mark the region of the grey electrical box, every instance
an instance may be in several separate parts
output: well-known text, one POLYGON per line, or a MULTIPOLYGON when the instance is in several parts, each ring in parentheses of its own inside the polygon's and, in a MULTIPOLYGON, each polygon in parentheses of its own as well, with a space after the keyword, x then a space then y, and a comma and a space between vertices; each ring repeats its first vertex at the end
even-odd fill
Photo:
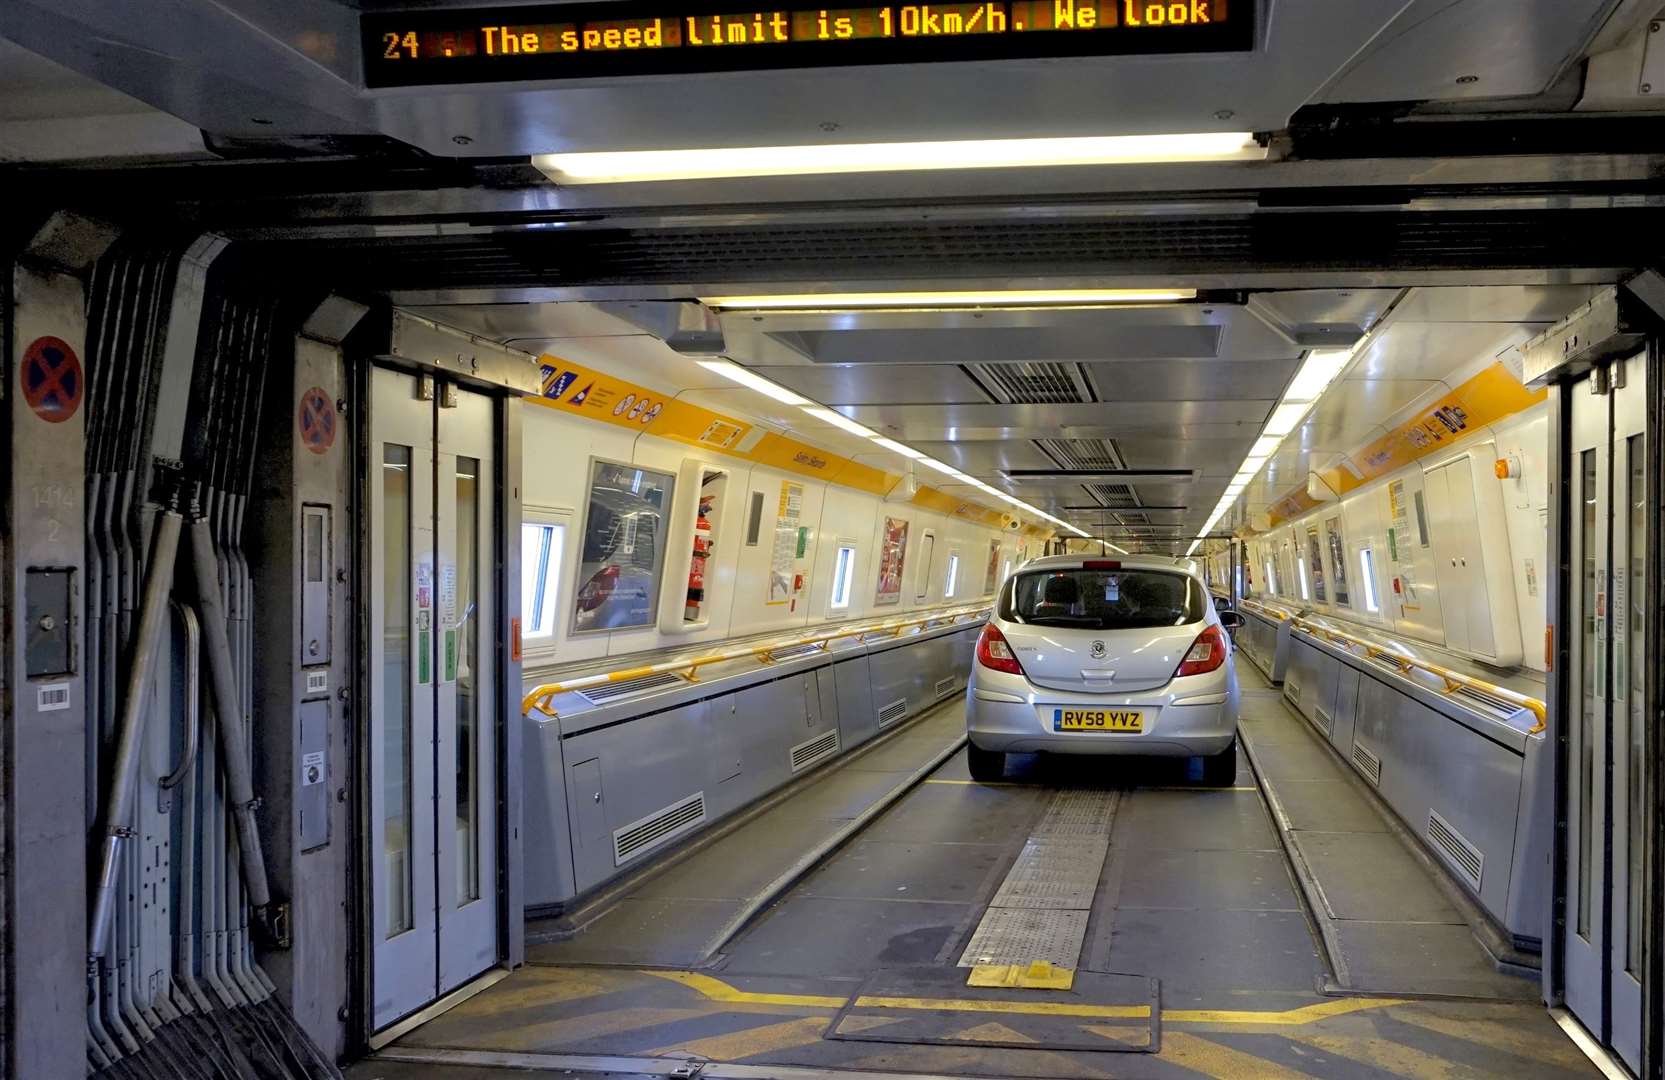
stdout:
POLYGON ((331 583, 334 575, 333 556, 332 517, 331 507, 307 504, 302 506, 301 525, 301 624, 299 665, 303 667, 332 663, 330 603, 331 583))
POLYGON ((326 845, 330 842, 329 787, 330 707, 328 701, 311 701, 300 704, 295 806, 297 810, 300 851, 307 851, 326 845))
POLYGON ((67 568, 31 568, 26 569, 25 592, 25 675, 30 679, 73 674, 73 626, 74 570, 67 568))

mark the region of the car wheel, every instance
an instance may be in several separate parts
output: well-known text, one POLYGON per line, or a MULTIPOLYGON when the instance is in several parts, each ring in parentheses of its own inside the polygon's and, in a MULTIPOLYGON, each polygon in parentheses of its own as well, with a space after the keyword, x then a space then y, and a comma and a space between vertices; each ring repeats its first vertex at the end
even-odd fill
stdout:
POLYGON ((969 772, 974 780, 985 782, 998 781, 1004 774, 1006 755, 1002 752, 984 750, 979 748, 974 744, 968 743, 967 749, 969 772))
POLYGON ((1203 781, 1207 786, 1221 787, 1233 785, 1237 770, 1237 744, 1235 738, 1226 749, 1214 755, 1203 757, 1203 781))

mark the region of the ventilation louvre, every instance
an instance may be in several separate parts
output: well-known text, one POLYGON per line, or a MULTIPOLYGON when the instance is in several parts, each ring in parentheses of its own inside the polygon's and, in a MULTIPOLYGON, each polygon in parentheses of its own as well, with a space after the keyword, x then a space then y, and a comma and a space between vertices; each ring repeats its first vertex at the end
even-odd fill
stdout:
POLYGON ((1291 679, 1286 678, 1285 685, 1285 696, 1293 703, 1299 704, 1302 698, 1303 688, 1299 683, 1291 679))
POLYGON ((662 672, 590 687, 579 691, 580 695, 594 704, 601 705, 642 692, 683 682, 682 677, 675 672, 662 672))
POLYGON ((706 809, 703 790, 614 832, 615 866, 620 865, 697 826, 706 819, 706 809))
POLYGON ((1087 491, 1108 509, 1129 509, 1139 506, 1139 500, 1133 488, 1126 483, 1093 483, 1084 485, 1087 491))
POLYGON ((878 711, 878 723, 882 727, 906 715, 908 710, 908 705, 906 699, 901 699, 880 707, 878 711))
POLYGON ((1380 757, 1362 745, 1355 743, 1352 752, 1352 760, 1362 774, 1375 786, 1380 787, 1382 764, 1380 757))
POLYGON ((939 680, 935 684, 935 692, 936 696, 941 697, 954 692, 959 686, 959 681, 956 677, 950 676, 939 680))
MULTIPOLYGON (((1105 439, 1039 439, 1035 444, 1064 468, 1093 469, 1120 469, 1125 467, 1125 462, 1112 443, 1105 439)), ((1097 486, 1123 488, 1131 497, 1131 489, 1124 485, 1106 485, 1097 486)))
POLYGON ((822 645, 811 643, 771 651, 769 655, 776 662, 794 659, 823 651, 822 645))
POLYGON ((817 762, 837 754, 840 748, 839 734, 837 730, 833 730, 792 747, 789 753, 791 772, 797 772, 817 762))
POLYGON ((1470 686, 1464 685, 1450 692, 1449 696, 1462 701, 1465 705, 1490 718, 1506 721, 1523 711, 1522 707, 1498 696, 1470 686))
POLYGON ((1314 705, 1314 724, 1327 734, 1333 731, 1334 717, 1320 705, 1314 705))
POLYGON ((1477 892, 1481 888, 1484 854, 1436 812, 1430 810, 1426 833, 1428 841, 1446 857, 1453 867, 1477 892))
POLYGON ((973 374, 1004 403, 1026 404, 1090 403, 1092 399, 1077 364, 1041 362, 1012 363, 968 365, 973 374))

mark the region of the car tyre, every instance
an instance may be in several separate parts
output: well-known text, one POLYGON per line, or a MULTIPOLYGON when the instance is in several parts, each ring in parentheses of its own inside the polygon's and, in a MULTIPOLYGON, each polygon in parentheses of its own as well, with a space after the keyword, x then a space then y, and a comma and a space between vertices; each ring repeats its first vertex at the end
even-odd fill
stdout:
POLYGON ((1000 780, 1004 774, 1006 756, 1003 752, 984 750, 972 743, 968 743, 967 750, 969 773, 974 780, 982 782, 991 782, 1000 780))
POLYGON ((1237 769, 1237 743, 1234 737, 1231 744, 1224 750, 1216 754, 1202 757, 1204 785, 1215 787, 1231 786, 1235 781, 1237 769))

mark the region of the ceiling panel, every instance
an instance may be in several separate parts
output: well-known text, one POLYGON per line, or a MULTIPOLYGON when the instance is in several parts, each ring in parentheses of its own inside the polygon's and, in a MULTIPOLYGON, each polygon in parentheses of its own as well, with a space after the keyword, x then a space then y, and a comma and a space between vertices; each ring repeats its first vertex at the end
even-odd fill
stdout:
MULTIPOLYGON (((973 441, 944 442, 911 440, 910 445, 936 459, 986 481, 994 482, 1000 470, 1044 468, 1054 467, 1055 463, 1038 449, 1031 440, 973 441)), ((929 481, 934 472, 928 468, 917 470, 922 480, 929 481)))
POLYGON ((1365 441, 1365 435, 1388 417, 1430 391, 1443 386, 1440 382, 1416 380, 1369 380, 1347 379, 1332 385, 1316 409, 1308 417, 1296 435, 1301 444, 1343 453, 1349 452, 1365 441))
POLYGON ((1456 369, 1479 359, 1493 357, 1531 337, 1534 329, 1531 325, 1487 323, 1436 323, 1416 322, 1397 317, 1368 346, 1347 374, 1347 379, 1407 379, 1442 380, 1456 369))
POLYGON ((865 425, 901 425, 913 430, 949 432, 963 427, 1018 428, 1049 431, 1055 436, 1063 429, 1083 427, 1116 429, 1196 422, 1235 423, 1263 424, 1276 399, 1215 401, 1118 401, 1080 405, 893 405, 857 407, 846 411, 865 425))
POLYGON ((834 406, 855 405, 949 403, 987 403, 990 398, 958 367, 946 365, 893 365, 880 368, 865 365, 759 366, 752 369, 759 374, 821 403, 834 406))
POLYGON ((1056 327, 1029 329, 991 327, 956 330, 906 331, 879 330, 808 332, 797 337, 817 363, 891 364, 932 363, 996 363, 1020 361, 1097 361, 1146 358, 1214 358, 1220 354, 1221 335, 1218 327, 1171 325, 1154 322, 1119 327, 1112 336, 1098 330, 1056 327))
POLYGON ((592 303, 570 303, 451 305, 418 306, 410 309, 426 318, 528 351, 537 351, 541 348, 557 351, 552 345, 561 339, 594 337, 639 336, 644 332, 638 327, 592 303))
POLYGON ((1597 286, 1508 286, 1473 287, 1423 287, 1412 290, 1396 311, 1396 317, 1415 322, 1446 322, 1554 323, 1599 291, 1597 286))

